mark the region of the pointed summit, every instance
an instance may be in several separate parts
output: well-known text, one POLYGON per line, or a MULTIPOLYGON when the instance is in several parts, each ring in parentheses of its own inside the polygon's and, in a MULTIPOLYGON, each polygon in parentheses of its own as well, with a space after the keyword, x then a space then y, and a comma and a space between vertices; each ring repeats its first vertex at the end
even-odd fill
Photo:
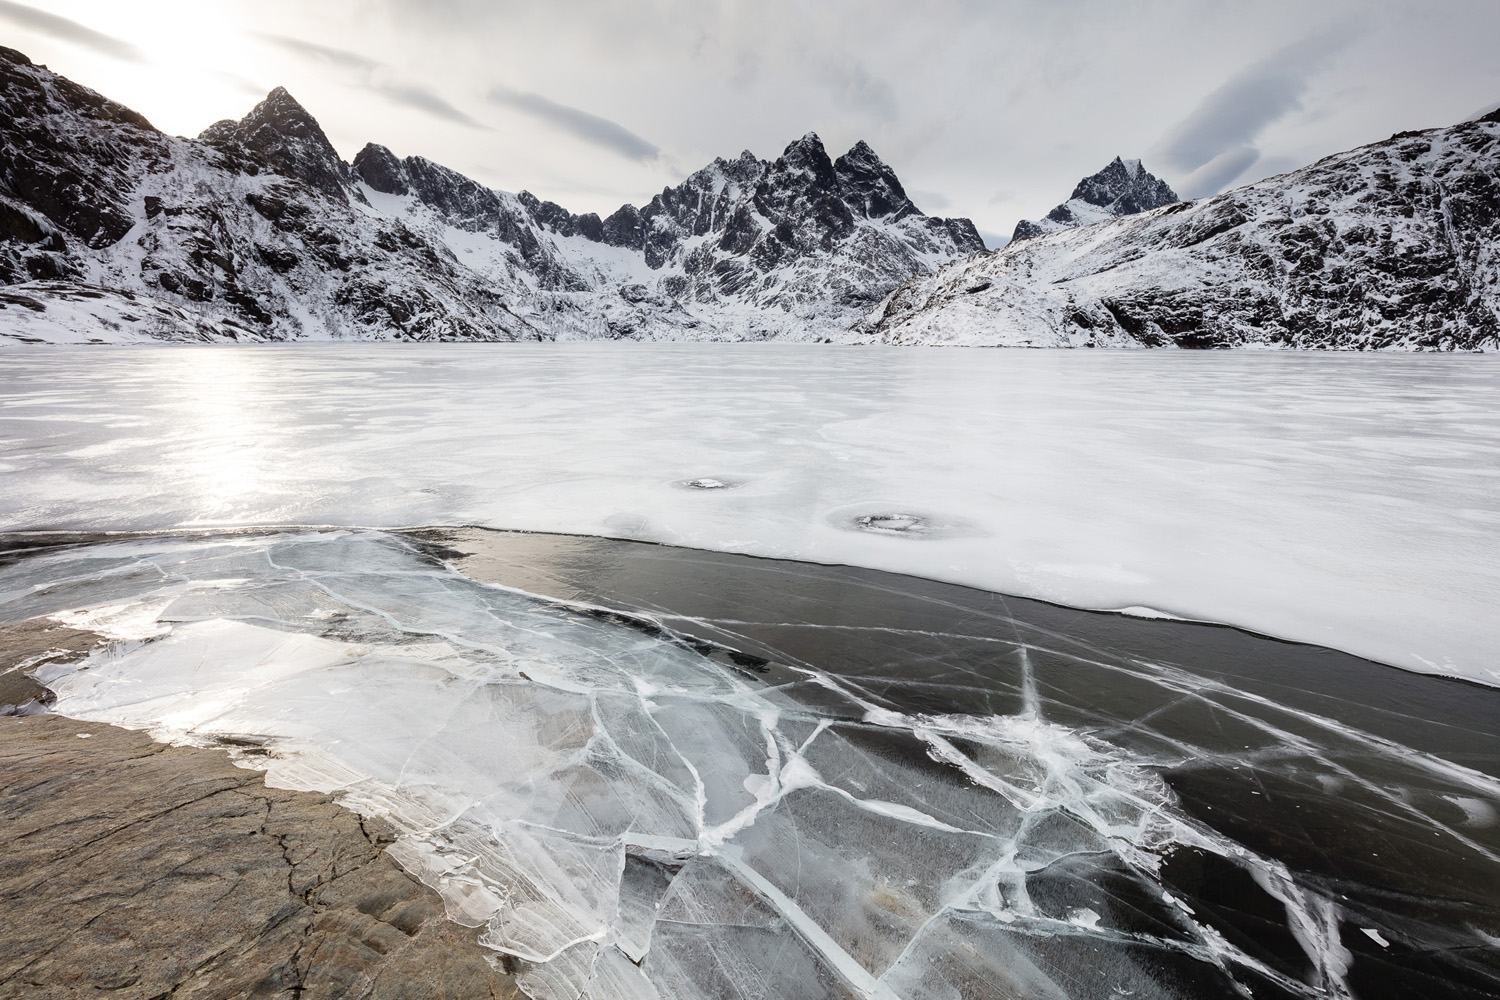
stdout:
POLYGON ((1145 171, 1139 160, 1124 161, 1118 156, 1098 173, 1082 180, 1072 193, 1072 200, 1081 200, 1088 204, 1108 209, 1114 216, 1134 214, 1178 201, 1177 196, 1167 184, 1145 171))
POLYGON ((782 224, 781 242, 789 245, 798 241, 829 244, 850 234, 854 226, 854 216, 841 198, 839 182, 832 163, 820 138, 815 132, 810 132, 787 146, 781 156, 770 165, 756 191, 754 201, 762 216, 768 219, 799 219, 802 225, 782 224))
POLYGON ((874 219, 885 219, 893 222, 909 216, 923 214, 908 197, 895 173, 864 140, 860 140, 846 153, 835 161, 834 168, 840 182, 844 201, 856 216, 874 219))
POLYGON ((347 201, 351 174, 313 116, 282 87, 278 87, 240 121, 225 120, 212 125, 199 138, 219 148, 237 149, 261 161, 277 173, 298 179, 338 200, 347 201))
POLYGON ((1056 207, 1042 220, 1035 222, 1022 220, 1013 233, 1013 242, 1063 229, 1092 224, 1116 217, 1135 214, 1177 202, 1179 197, 1166 183, 1149 173, 1138 160, 1124 160, 1118 156, 1098 172, 1080 181, 1068 201, 1056 207))
POLYGON ((776 164, 785 168, 812 172, 818 182, 832 181, 833 176, 833 165, 819 136, 811 131, 786 147, 776 164))

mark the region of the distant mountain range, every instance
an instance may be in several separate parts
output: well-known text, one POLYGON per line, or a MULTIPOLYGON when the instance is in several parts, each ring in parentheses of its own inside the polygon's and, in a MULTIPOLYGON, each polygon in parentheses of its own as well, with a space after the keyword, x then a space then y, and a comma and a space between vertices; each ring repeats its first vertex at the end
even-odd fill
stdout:
POLYGON ((428 160, 369 145, 349 164, 342 161, 315 120, 282 88, 238 121, 218 122, 195 140, 168 137, 139 115, 8 50, 0 50, 0 283, 0 333, 39 339, 328 339, 504 340, 570 338, 704 339, 817 338, 840 333, 902 282, 985 248, 972 222, 925 216, 890 169, 863 141, 834 161, 812 133, 796 141, 776 160, 718 160, 639 208, 627 205, 607 218, 575 214, 531 195, 500 193, 428 160))
POLYGON ((1115 159, 1039 222, 1021 222, 1010 246, 990 254, 970 221, 925 216, 892 171, 863 141, 834 160, 810 133, 769 162, 750 154, 720 159, 639 207, 627 205, 603 219, 533 197, 496 191, 436 163, 371 144, 346 164, 309 113, 279 87, 241 120, 216 123, 195 140, 166 136, 137 114, 6 49, 0 51, 0 341, 87 342, 364 339, 434 341, 548 339, 727 340, 776 339, 908 344, 1469 349, 1500 346, 1500 112, 1461 126, 1402 135, 1215 198, 1185 203, 1136 161, 1115 159))

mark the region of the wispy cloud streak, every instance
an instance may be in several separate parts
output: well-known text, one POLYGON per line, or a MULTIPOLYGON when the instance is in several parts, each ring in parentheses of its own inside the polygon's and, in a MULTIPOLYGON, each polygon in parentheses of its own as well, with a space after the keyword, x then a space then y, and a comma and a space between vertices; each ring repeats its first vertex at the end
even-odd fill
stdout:
POLYGON ((1168 132, 1154 154, 1179 173, 1178 189, 1188 198, 1216 193, 1240 176, 1261 158, 1257 143, 1266 128, 1299 109, 1312 80, 1332 56, 1349 44, 1359 33, 1357 26, 1335 26, 1277 51, 1242 70, 1204 98, 1195 110, 1168 132))
POLYGON ((476 129, 489 129, 485 125, 464 112, 439 94, 417 85, 395 79, 394 71, 383 63, 351 51, 314 43, 288 36, 264 33, 256 35, 261 41, 303 58, 328 64, 353 74, 359 78, 361 85, 394 103, 415 109, 437 118, 476 129))
POLYGON ((0 18, 22 28, 62 41, 82 46, 116 59, 145 64, 148 58, 140 48, 119 38, 100 32, 75 21, 21 4, 0 0, 0 18))
POLYGON ((660 148, 610 119, 553 101, 539 94, 499 87, 490 89, 488 97, 492 103, 530 115, 580 139, 628 158, 643 161, 651 161, 661 156, 660 148))

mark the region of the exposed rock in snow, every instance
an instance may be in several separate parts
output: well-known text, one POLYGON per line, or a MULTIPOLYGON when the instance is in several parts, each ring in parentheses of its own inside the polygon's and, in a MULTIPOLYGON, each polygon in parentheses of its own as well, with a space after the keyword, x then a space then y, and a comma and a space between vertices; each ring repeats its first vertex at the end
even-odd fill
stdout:
POLYGON ((26 292, 28 321, 10 329, 16 339, 95 341, 205 335, 276 340, 318 338, 469 340, 583 338, 696 339, 822 338, 845 335, 850 324, 900 283, 983 248, 971 222, 924 217, 893 173, 863 142, 833 163, 814 134, 803 137, 771 163, 746 153, 734 162, 719 160, 640 208, 626 205, 606 219, 574 213, 532 195, 500 193, 419 156, 402 158, 375 144, 344 164, 313 117, 280 87, 241 120, 218 122, 195 141, 165 136, 135 113, 31 63, 18 52, 0 48, 0 284, 51 282, 26 292), (148 330, 126 331, 136 313, 157 315, 148 330), (102 321, 96 293, 119 305, 102 321))
POLYGON ((934 276, 918 278, 889 297, 856 326, 865 341, 882 343, 1053 346, 1291 347, 1296 348, 1464 350, 1500 348, 1500 112, 1456 127, 1398 134, 1388 139, 1225 194, 1038 236, 946 266, 934 276))
POLYGON ((1117 157, 1101 171, 1079 182, 1068 201, 1055 207, 1044 219, 1037 221, 1021 220, 1015 230, 1011 241, 1018 241, 1068 228, 1096 223, 1120 216, 1135 214, 1177 202, 1179 197, 1167 184, 1144 169, 1140 160, 1125 160, 1117 157))
POLYGON ((263 339, 253 329, 231 317, 214 314, 192 304, 180 304, 157 297, 64 281, 36 281, 0 287, 0 343, 80 343, 224 342, 255 342, 263 339))

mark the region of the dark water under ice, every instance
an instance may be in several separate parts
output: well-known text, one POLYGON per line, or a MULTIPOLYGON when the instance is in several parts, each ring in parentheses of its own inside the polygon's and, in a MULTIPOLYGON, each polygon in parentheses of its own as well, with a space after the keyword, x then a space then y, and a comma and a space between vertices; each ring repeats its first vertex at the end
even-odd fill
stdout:
POLYGON ((444 529, 412 532, 294 532, 116 540, 14 551, 0 571, 0 621, 47 614, 136 636, 55 683, 61 711, 202 742, 252 736, 270 748, 269 778, 341 791, 353 807, 388 809, 407 833, 402 861, 445 894, 452 914, 478 924, 536 997, 894 997, 931 998, 1492 997, 1500 994, 1500 690, 1403 671, 1332 650, 1269 639, 1227 627, 1082 611, 894 574, 584 537, 444 529), (242 665, 207 677, 205 649, 242 665))
MULTIPOLYGON (((765 684, 802 686, 805 701, 841 721, 836 728, 861 757, 910 775, 952 780, 953 768, 907 731, 865 722, 867 703, 907 716, 1026 715, 1082 733, 1163 776, 1179 809, 1231 851, 1177 844, 1162 851, 1159 872, 1145 873, 1106 849, 1079 849, 1029 871, 1014 889, 1029 898, 1029 914, 1011 921, 955 912, 940 936, 977 949, 970 961, 934 962, 932 973, 962 996, 1042 995, 1005 971, 1019 954, 1072 997, 1294 995, 1293 981, 1335 997, 1346 987, 1360 998, 1494 996, 1500 984, 1500 690, 1410 673, 1325 648, 1277 641, 1227 627, 1090 612, 875 571, 757 559, 600 539, 482 533, 455 540, 484 552, 462 563, 469 572, 522 589, 637 612, 674 629, 757 657, 751 667, 765 684), (1201 962, 1190 942, 1204 934, 1220 937, 1284 981, 1230 961, 1201 962), (1319 928, 1299 927, 1283 892, 1268 892, 1266 871, 1288 875, 1319 928), (861 699, 858 706, 804 683, 800 670, 811 667, 834 676, 861 699), (1100 915, 1095 928, 1060 925, 1085 908, 1100 915)), ((953 738, 952 744, 981 767, 1007 773, 991 748, 953 738)), ((938 987, 913 995, 950 996, 938 987)), ((1070 823, 1066 804, 1055 822, 1070 823)))

